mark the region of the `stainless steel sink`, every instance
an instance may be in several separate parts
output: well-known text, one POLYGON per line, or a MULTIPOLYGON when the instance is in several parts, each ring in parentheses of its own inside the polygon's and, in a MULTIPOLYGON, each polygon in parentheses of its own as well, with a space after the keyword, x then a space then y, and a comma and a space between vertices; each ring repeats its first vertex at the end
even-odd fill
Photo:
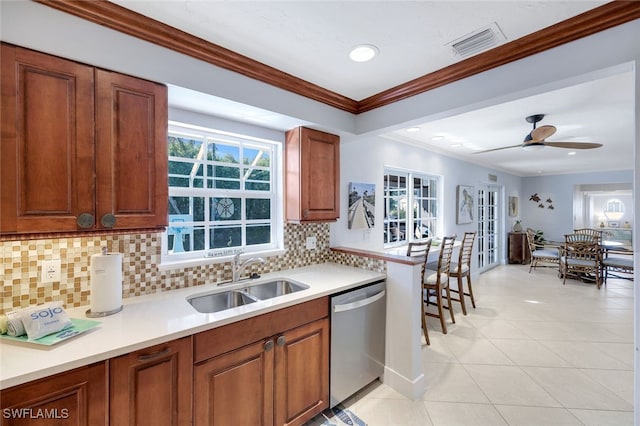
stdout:
POLYGON ((205 294, 197 294, 187 297, 187 302, 191 304, 198 312, 205 313, 213 313, 276 297, 307 289, 308 285, 293 282, 285 280, 274 280, 255 284, 243 288, 205 294))
POLYGON ((309 285, 306 285, 285 280, 277 280, 263 283, 250 286, 244 289, 245 292, 261 300, 269 299, 303 290, 308 289, 309 285))
POLYGON ((204 295, 195 295, 187 298, 187 300, 198 312, 205 313, 212 313, 252 303, 259 301, 255 297, 251 297, 247 292, 233 290, 215 293, 204 295))

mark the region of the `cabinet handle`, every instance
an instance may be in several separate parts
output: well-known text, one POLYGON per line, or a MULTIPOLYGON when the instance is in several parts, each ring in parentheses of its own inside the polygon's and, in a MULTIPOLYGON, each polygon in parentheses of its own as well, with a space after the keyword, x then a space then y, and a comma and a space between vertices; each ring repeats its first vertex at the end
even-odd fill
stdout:
POLYGON ((285 336, 282 335, 277 338, 276 344, 279 346, 284 346, 286 342, 286 340, 285 336))
POLYGON ((114 214, 109 213, 104 215, 101 219, 101 224, 103 227, 110 228, 114 227, 116 223, 116 218, 114 214))
POLYGON ((268 340, 264 345, 264 351, 267 352, 273 349, 274 345, 274 344, 273 340, 268 340))
POLYGON ((149 354, 143 355, 138 356, 138 361, 140 362, 144 362, 167 355, 171 353, 171 348, 167 347, 167 348, 149 354))
POLYGON ((308 217, 309 213, 309 212, 308 210, 304 210, 303 213, 303 217, 308 217))
POLYGON ((88 213, 81 213, 77 218, 77 223, 78 227, 83 228, 89 228, 93 227, 94 223, 94 217, 92 214, 88 213))

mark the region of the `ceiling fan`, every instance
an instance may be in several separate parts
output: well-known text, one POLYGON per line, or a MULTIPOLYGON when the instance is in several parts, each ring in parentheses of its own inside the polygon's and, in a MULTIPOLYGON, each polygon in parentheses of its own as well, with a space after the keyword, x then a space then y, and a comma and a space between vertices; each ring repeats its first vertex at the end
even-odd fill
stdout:
POLYGON ((506 149, 520 147, 526 150, 536 150, 544 148, 546 146, 561 148, 576 149, 591 149, 603 146, 599 143, 579 142, 548 142, 544 139, 553 135, 557 130, 555 126, 549 125, 543 125, 537 128, 535 124, 539 122, 544 118, 545 114, 536 114, 526 117, 526 121, 533 124, 533 129, 525 138, 521 144, 475 152, 475 154, 479 154, 506 149))

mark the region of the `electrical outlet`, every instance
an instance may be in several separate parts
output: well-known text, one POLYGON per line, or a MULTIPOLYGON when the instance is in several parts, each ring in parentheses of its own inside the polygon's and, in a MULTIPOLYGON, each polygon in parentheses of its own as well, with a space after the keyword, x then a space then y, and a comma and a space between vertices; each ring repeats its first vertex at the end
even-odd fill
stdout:
POLYGON ((311 250, 316 250, 317 240, 316 236, 308 236, 306 242, 306 249, 311 250))
POLYGON ((60 282, 61 278, 61 259, 54 259, 52 260, 46 260, 42 261, 41 268, 41 282, 44 283, 60 282))

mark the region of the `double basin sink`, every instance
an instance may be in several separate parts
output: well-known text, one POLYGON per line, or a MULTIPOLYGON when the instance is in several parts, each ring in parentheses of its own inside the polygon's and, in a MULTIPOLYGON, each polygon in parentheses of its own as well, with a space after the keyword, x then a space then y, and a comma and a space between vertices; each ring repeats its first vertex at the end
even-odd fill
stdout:
POLYGON ((199 312, 204 313, 213 313, 257 302, 261 300, 265 300, 307 289, 310 287, 304 284, 292 282, 287 280, 279 279, 271 281, 253 284, 239 289, 235 289, 219 292, 192 295, 187 297, 187 301, 199 312))

